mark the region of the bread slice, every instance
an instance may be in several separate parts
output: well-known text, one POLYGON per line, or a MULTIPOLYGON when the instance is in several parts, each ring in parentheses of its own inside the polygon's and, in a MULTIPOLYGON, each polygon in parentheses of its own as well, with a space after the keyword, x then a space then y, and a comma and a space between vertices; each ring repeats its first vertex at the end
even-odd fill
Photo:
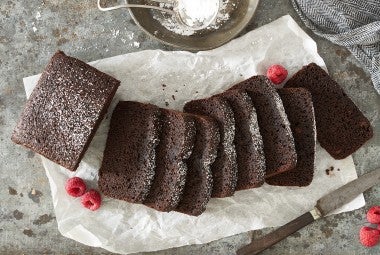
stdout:
POLYGON ((206 116, 189 114, 194 120, 196 129, 195 144, 191 156, 186 162, 188 168, 185 186, 183 194, 178 206, 177 206, 176 211, 195 216, 202 214, 205 210, 208 202, 211 196, 213 182, 211 168, 212 163, 215 161, 219 144, 220 138, 219 130, 216 122, 212 119, 206 116))
POLYGON ((327 151, 336 159, 341 159, 345 158, 353 153, 363 145, 368 140, 373 137, 373 130, 369 121, 343 90, 339 84, 335 81, 320 67, 313 62, 300 70, 286 83, 285 87, 302 87, 308 89, 311 93, 314 106, 317 129, 317 137, 320 144, 327 151))
POLYGON ((235 123, 232 110, 227 101, 221 98, 215 97, 210 97, 212 98, 200 99, 191 101, 185 104, 184 111, 190 113, 204 115, 214 118, 217 122, 220 133, 220 139, 221 139, 218 150, 217 157, 214 163, 211 167, 212 171, 214 184, 213 185, 212 197, 226 197, 231 196, 234 194, 237 181, 237 170, 236 153, 234 144, 235 130, 235 123))
POLYGON ((170 211, 176 208, 181 198, 185 184, 187 170, 186 161, 190 156, 194 145, 195 127, 193 118, 181 112, 165 109, 161 109, 161 120, 162 128, 160 136, 160 142, 157 148, 156 167, 155 175, 149 194, 143 204, 160 211, 170 211))
POLYGON ((127 101, 123 101, 118 103, 112 115, 111 122, 101 167, 99 171, 99 189, 105 195, 113 198, 135 203, 140 203, 144 201, 150 189, 155 174, 156 158, 156 150, 159 140, 159 134, 161 127, 159 120, 160 115, 160 111, 158 107, 153 105, 127 101))
POLYGON ((257 113, 258 122, 264 146, 264 151, 266 162, 266 178, 282 173, 294 168, 296 165, 297 158, 294 141, 291 131, 289 122, 287 117, 281 100, 274 88, 274 85, 264 76, 254 76, 231 87, 230 90, 239 89, 244 89, 250 96, 257 113))
POLYGON ((260 134, 257 119, 256 112, 251 99, 245 91, 236 89, 237 90, 228 90, 215 96, 223 98, 230 104, 234 114, 235 124, 235 137, 234 142, 237 156, 238 176, 236 190, 240 190, 253 188, 261 186, 264 182, 265 174, 265 161, 262 138, 260 134))
POLYGON ((290 126, 294 137, 297 154, 297 163, 296 167, 288 171, 266 179, 266 182, 271 185, 286 186, 307 186, 312 182, 314 173, 315 162, 316 138, 316 130, 314 112, 312 100, 310 92, 302 88, 286 88, 282 89, 279 89, 278 92, 281 98, 287 115, 290 122, 290 126))
POLYGON ((18 123, 14 130, 11 138, 13 142, 24 146, 58 164, 72 171, 76 170, 88 147, 101 121, 106 113, 120 82, 112 77, 77 59, 68 56, 59 50, 51 59, 41 76, 37 84, 28 100, 18 123))

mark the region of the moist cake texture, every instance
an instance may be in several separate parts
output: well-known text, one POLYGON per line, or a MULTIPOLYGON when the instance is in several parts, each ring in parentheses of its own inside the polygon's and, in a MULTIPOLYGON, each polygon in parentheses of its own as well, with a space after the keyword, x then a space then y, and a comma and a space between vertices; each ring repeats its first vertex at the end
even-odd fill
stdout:
POLYGON ((307 89, 311 92, 314 107, 317 129, 317 137, 320 144, 327 151, 336 159, 341 159, 345 158, 353 153, 363 145, 368 140, 373 137, 373 130, 368 120, 344 91, 340 85, 335 81, 320 67, 314 63, 305 66, 292 77, 289 80, 284 87, 302 87, 307 89))
POLYGON ((245 91, 236 89, 237 90, 229 90, 215 96, 218 97, 225 98, 233 110, 235 122, 235 137, 234 141, 237 155, 238 175, 236 190, 248 189, 258 187, 264 183, 265 173, 265 161, 262 138, 260 134, 257 119, 256 112, 251 99, 245 91))
POLYGON ((51 59, 41 76, 28 101, 14 130, 11 138, 13 142, 24 146, 72 171, 76 170, 111 102, 120 82, 112 77, 77 59, 67 56, 59 50, 51 59))
POLYGON ((185 162, 189 158, 193 148, 196 129, 193 118, 184 113, 166 109, 160 109, 161 113, 161 122, 162 128, 160 136, 160 141, 157 147, 157 151, 155 175, 153 182, 148 195, 143 203, 148 206, 160 211, 170 211, 176 208, 181 198, 185 184, 187 171, 187 166, 185 162))
POLYGON ((200 99, 191 101, 185 104, 184 111, 190 113, 204 115, 214 118, 217 122, 220 134, 220 142, 216 160, 211 166, 213 177, 213 186, 212 197, 226 197, 231 196, 234 194, 237 181, 237 168, 236 153, 234 144, 235 130, 235 123, 233 113, 231 108, 226 100, 218 97, 210 97, 212 98, 200 99))
POLYGON ((118 104, 113 112, 102 163, 99 173, 99 189, 105 195, 113 198, 135 203, 142 203, 147 196, 152 184, 155 175, 156 159, 156 148, 159 142, 159 137, 161 126, 159 118, 161 113, 159 108, 153 105, 127 101, 118 102, 118 104))
POLYGON ((278 92, 281 98, 287 115, 290 122, 290 126, 294 137, 297 154, 297 162, 296 167, 288 171, 266 179, 266 182, 271 185, 286 186, 308 186, 312 181, 314 173, 316 142, 316 130, 313 104, 310 92, 302 88, 286 88, 282 89, 279 89, 278 92))
POLYGON ((191 114, 191 116, 194 120, 196 132, 194 147, 190 157, 186 162, 188 169, 186 177, 186 181, 184 191, 182 197, 176 210, 180 212, 195 216, 202 214, 205 210, 208 202, 211 196, 213 182, 211 169, 210 166, 216 159, 218 147, 220 139, 219 130, 216 122, 211 118, 204 116, 191 114))
POLYGON ((239 89, 245 90, 251 98, 256 111, 261 135, 263 140, 266 165, 266 178, 288 171, 296 166, 297 156, 296 154, 294 140, 291 132, 290 125, 281 100, 274 88, 274 85, 264 76, 260 75, 258 76, 254 76, 231 87, 230 90, 239 89))

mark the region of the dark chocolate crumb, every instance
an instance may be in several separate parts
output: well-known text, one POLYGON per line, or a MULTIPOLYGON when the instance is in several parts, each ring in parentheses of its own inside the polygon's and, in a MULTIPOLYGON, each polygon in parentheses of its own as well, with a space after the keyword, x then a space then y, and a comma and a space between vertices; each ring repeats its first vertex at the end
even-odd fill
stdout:
POLYGON ((178 90, 175 90, 175 92, 178 92, 178 90))
POLYGON ((164 103, 166 104, 164 105, 169 106, 169 103, 167 102, 164 103))
POLYGON ((172 99, 175 100, 175 96, 173 95, 172 94, 172 99))
POLYGON ((162 87, 166 87, 166 84, 162 84, 162 87))
POLYGON ((199 93, 197 90, 195 93, 199 93))
POLYGON ((23 197, 23 193, 18 194, 21 196, 19 197, 23 197))
MULTIPOLYGON (((327 175, 333 174, 331 173, 334 171, 334 167, 332 166, 330 167, 329 168, 325 170, 327 175)), ((339 171, 340 171, 340 169, 336 169, 339 171)))

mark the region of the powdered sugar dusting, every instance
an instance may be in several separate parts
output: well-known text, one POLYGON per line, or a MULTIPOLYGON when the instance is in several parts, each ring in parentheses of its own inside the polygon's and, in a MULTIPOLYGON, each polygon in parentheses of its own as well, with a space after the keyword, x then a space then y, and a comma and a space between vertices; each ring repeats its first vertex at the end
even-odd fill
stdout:
POLYGON ((226 160, 226 164, 228 165, 230 177, 228 183, 224 184, 229 187, 233 195, 237 182, 237 158, 235 146, 234 142, 235 136, 235 121, 232 109, 227 103, 225 109, 226 118, 224 134, 224 141, 222 141, 222 146, 224 149, 226 160))
POLYGON ((212 22, 216 15, 219 11, 218 10, 220 2, 219 0, 206 0, 208 1, 201 0, 197 0, 185 1, 183 0, 178 2, 177 10, 180 17, 183 22, 187 25, 193 28, 201 28, 206 27, 212 22))
POLYGON ((291 146, 294 147, 294 139, 292 135, 291 135, 292 133, 290 127, 290 123, 287 116, 281 99, 278 93, 273 93, 273 97, 276 107, 281 118, 284 123, 284 129, 286 130, 287 136, 288 136, 291 143, 291 146))
POLYGON ((257 168, 263 170, 261 171, 257 171, 258 174, 262 174, 262 176, 258 176, 258 178, 266 176, 265 175, 265 168, 266 168, 264 152, 263 147, 264 147, 262 137, 260 133, 259 128, 257 117, 256 110, 254 107, 253 110, 249 119, 250 132, 252 136, 252 140, 254 141, 253 145, 255 148, 261 160, 258 160, 257 164, 257 168))
MULTIPOLYGON (((154 11, 153 18, 160 22, 162 26, 163 26, 168 30, 177 34, 188 36, 192 35, 198 32, 182 24, 174 17, 169 14, 162 12, 158 11, 154 11)), ((235 10, 237 5, 231 0, 220 0, 220 4, 218 13, 217 13, 216 18, 208 27, 198 31, 211 31, 216 30, 222 26, 225 22, 229 20, 231 11, 232 12, 235 10)), ((171 5, 166 3, 160 3, 160 7, 168 9, 171 8, 171 5)))

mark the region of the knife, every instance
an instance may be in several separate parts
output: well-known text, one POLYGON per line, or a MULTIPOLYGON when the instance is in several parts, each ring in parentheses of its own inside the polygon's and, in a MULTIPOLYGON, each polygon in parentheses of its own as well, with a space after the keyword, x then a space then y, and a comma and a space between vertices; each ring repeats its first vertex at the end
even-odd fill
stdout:
POLYGON ((356 197, 368 189, 377 184, 380 184, 380 168, 379 168, 361 176, 319 199, 315 205, 314 209, 300 216, 292 221, 259 239, 252 240, 251 243, 241 248, 237 251, 237 255, 252 255, 257 254, 272 246, 297 231, 318 219, 325 216, 329 213, 351 201, 356 197))

